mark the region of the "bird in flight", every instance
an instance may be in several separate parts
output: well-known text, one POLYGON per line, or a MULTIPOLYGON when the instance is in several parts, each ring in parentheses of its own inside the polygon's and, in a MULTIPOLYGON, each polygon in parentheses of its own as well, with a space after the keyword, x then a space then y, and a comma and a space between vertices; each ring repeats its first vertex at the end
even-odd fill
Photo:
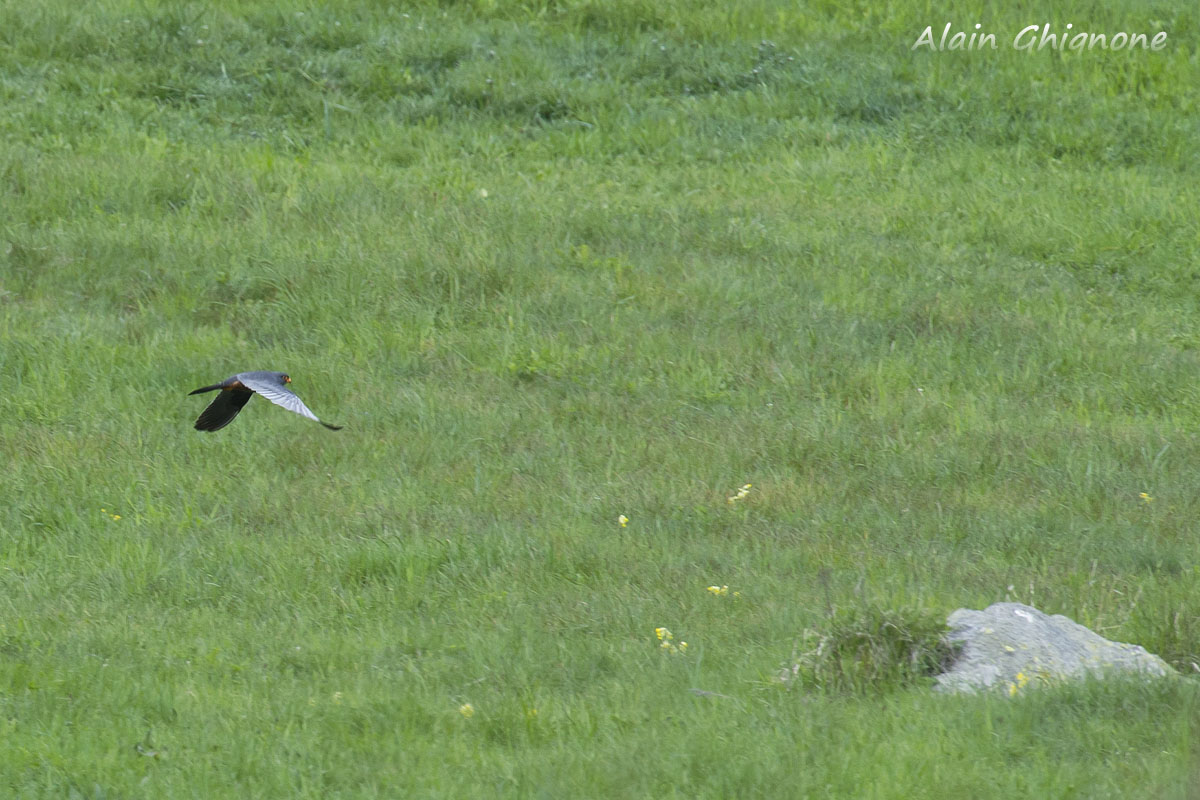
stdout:
POLYGON ((340 430, 342 426, 336 426, 322 421, 286 386, 292 381, 286 373, 267 371, 251 371, 237 374, 219 383, 203 387, 190 392, 188 396, 216 390, 220 390, 217 396, 196 420, 195 429, 212 432, 219 430, 231 422, 254 394, 258 393, 273 403, 317 422, 330 430, 340 430))

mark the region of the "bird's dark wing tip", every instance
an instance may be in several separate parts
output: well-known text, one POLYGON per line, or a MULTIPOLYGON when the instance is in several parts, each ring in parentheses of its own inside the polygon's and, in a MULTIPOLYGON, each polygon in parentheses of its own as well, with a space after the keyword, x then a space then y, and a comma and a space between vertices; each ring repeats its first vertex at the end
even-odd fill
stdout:
POLYGON ((328 429, 333 430, 342 430, 344 426, 338 426, 318 420, 320 423, 322 425, 328 429))

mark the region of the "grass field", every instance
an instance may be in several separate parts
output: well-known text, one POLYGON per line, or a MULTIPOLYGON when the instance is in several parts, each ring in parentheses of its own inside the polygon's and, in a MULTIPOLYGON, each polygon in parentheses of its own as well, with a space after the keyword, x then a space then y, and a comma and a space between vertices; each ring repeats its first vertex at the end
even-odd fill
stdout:
POLYGON ((1091 684, 992 697, 945 697, 887 648, 823 665, 812 660, 818 640, 881 643, 886 630, 924 646, 950 610, 1020 599, 1161 655, 1188 677, 1200 662, 1200 159, 1200 9, 1186 2, 985 3, 968 13, 921 2, 540 0, 418 4, 0 0, 0 682, 0 796, 15 798, 804 798, 1188 798, 1200 794, 1200 695, 1195 681, 1091 684), (191 429, 208 400, 186 392, 247 369, 288 370, 296 391, 337 434, 258 399, 218 434, 191 429), (1047 22, 1089 32, 1169 32, 1162 52, 1016 52, 1006 44, 1020 27, 1047 22), (992 30, 1005 45, 993 52, 912 52, 919 32, 946 24, 992 30))

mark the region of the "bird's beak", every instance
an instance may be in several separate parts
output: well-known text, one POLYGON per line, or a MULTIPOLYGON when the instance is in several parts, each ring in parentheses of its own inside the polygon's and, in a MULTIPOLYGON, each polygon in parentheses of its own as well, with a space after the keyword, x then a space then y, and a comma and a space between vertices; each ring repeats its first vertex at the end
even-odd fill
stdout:
POLYGON ((285 377, 284 380, 285 383, 289 383, 291 382, 290 375, 289 377, 285 377))

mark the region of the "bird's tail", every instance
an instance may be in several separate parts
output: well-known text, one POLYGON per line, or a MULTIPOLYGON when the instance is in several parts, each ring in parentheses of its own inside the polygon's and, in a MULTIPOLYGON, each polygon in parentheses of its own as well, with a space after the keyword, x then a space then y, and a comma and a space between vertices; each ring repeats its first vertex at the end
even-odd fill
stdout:
POLYGON ((222 383, 216 384, 200 388, 193 391, 189 392, 189 396, 192 395, 203 393, 223 388, 222 383))

